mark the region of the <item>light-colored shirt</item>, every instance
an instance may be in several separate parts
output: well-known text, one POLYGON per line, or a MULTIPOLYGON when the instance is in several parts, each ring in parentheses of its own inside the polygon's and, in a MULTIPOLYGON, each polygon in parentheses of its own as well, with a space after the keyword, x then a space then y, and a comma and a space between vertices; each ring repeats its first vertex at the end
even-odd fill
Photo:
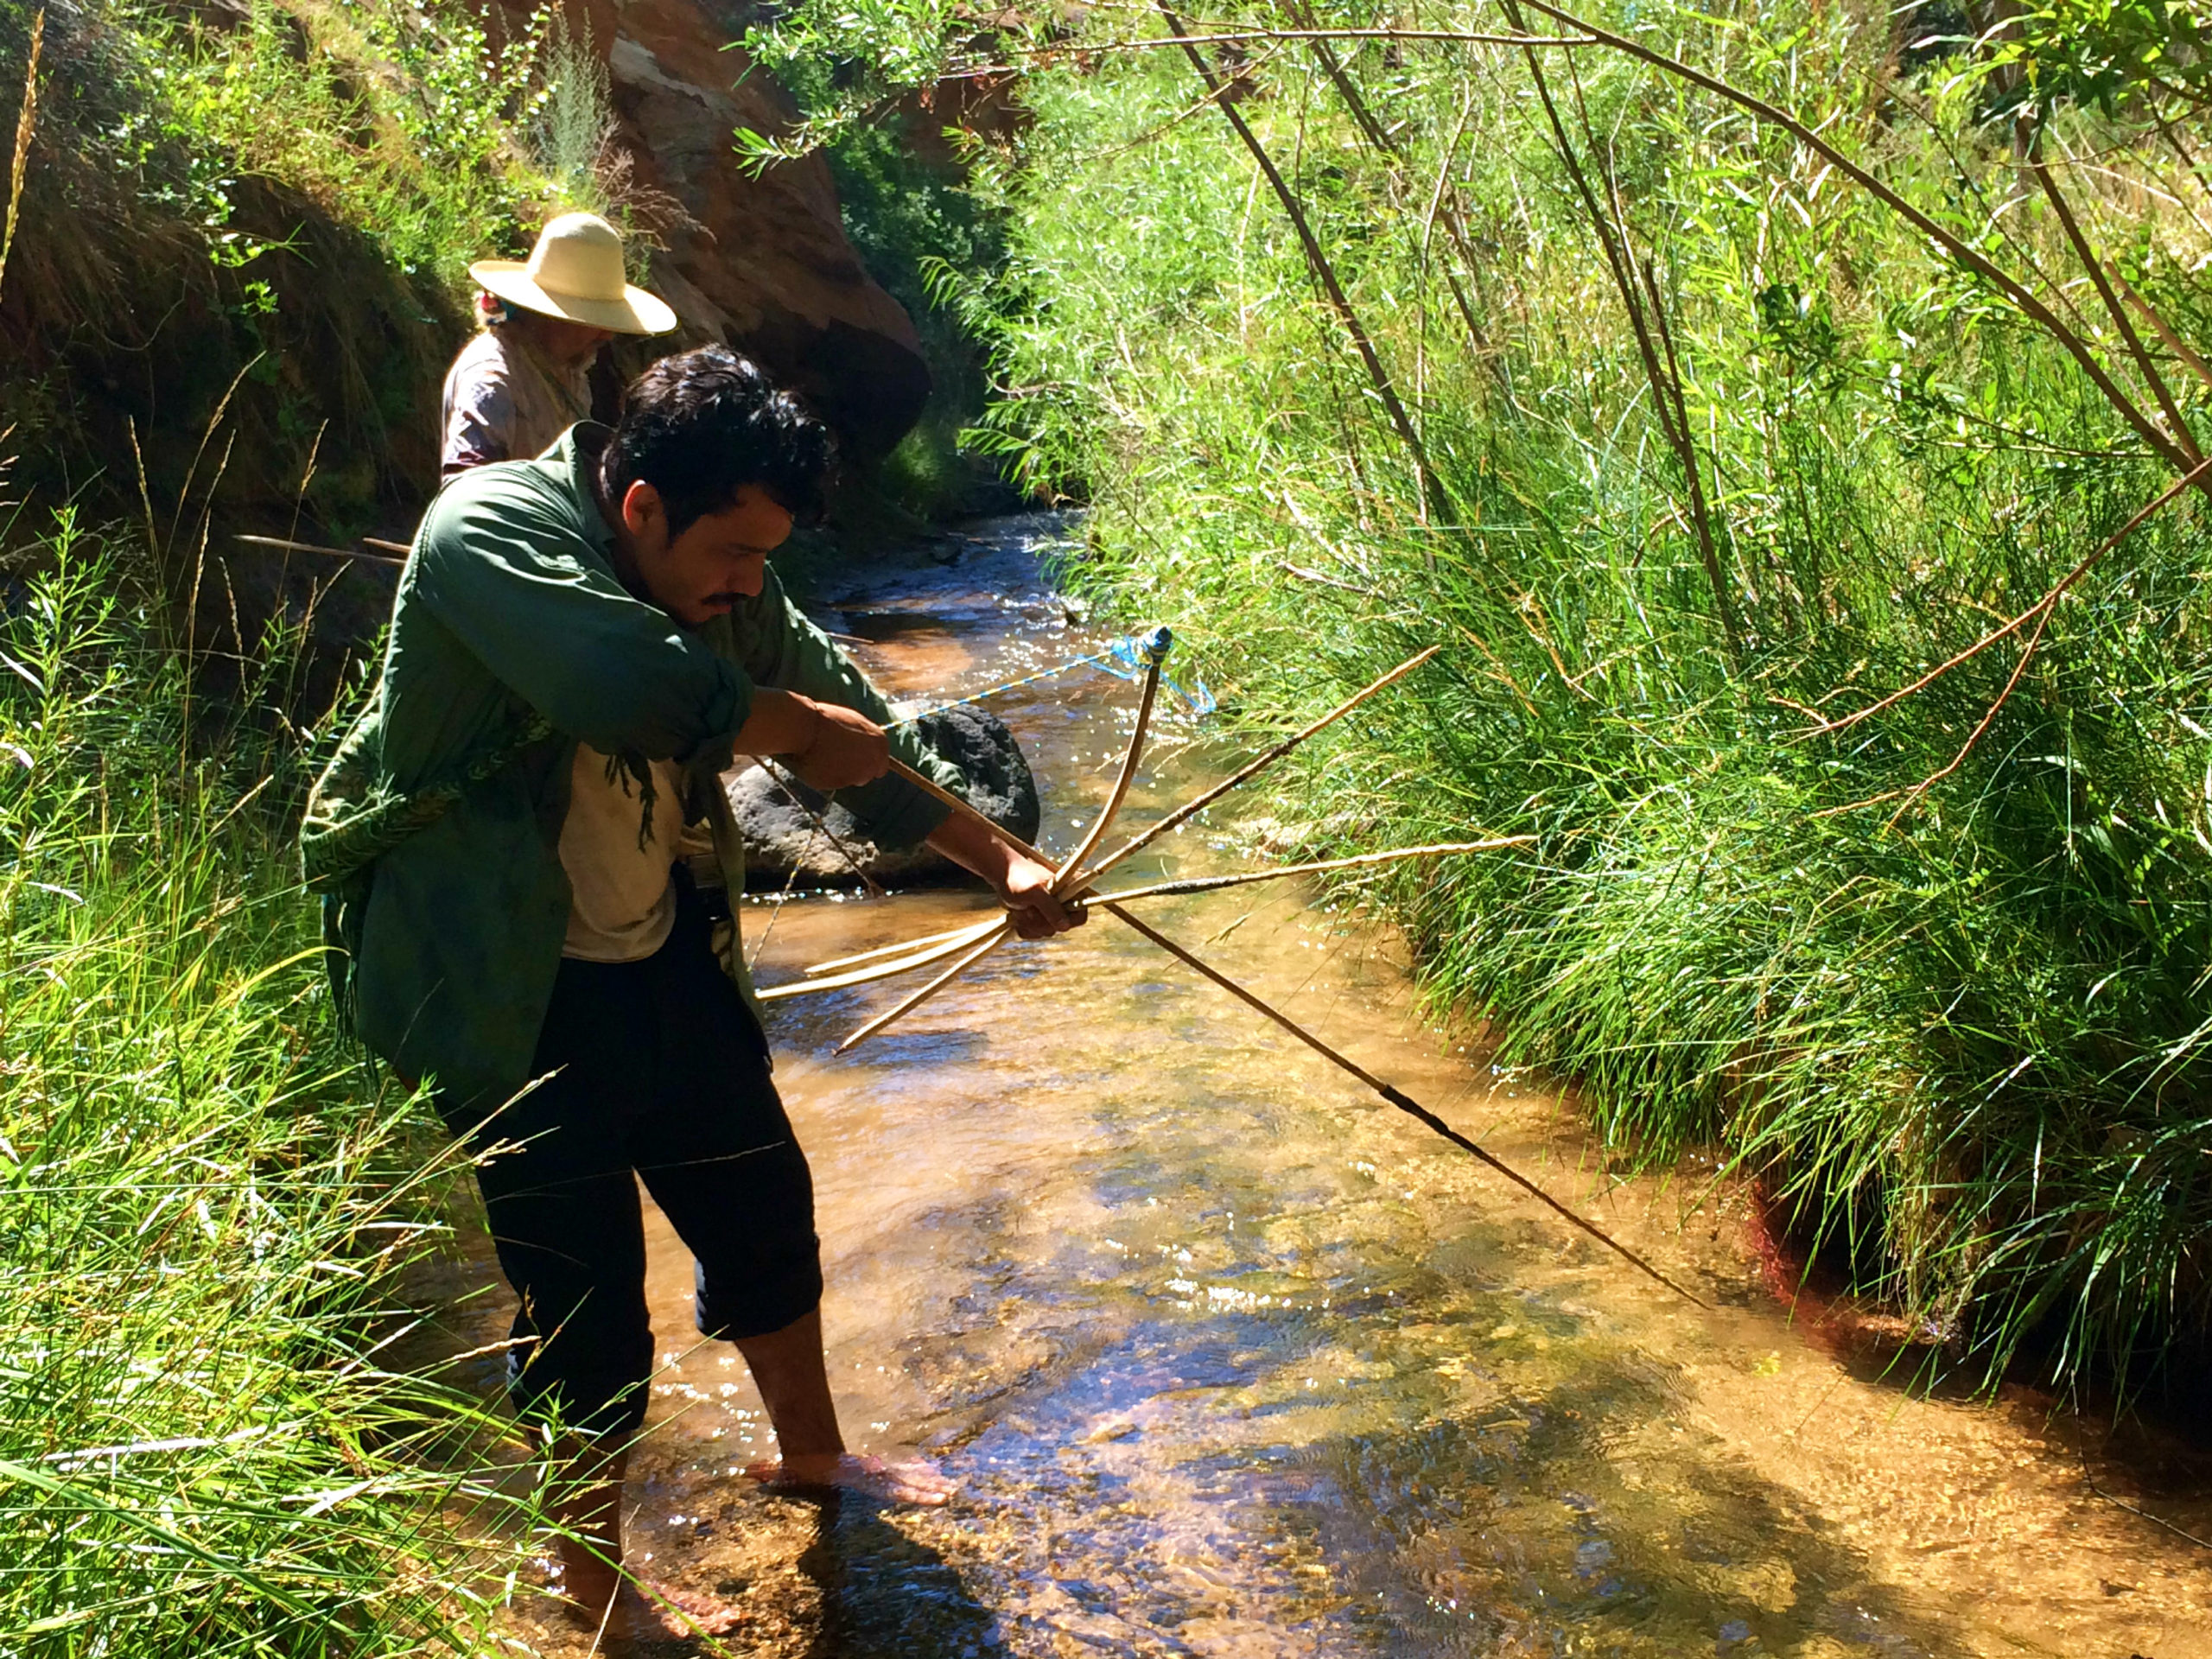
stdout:
POLYGON ((494 461, 530 459, 539 455, 574 423, 588 417, 591 402, 588 365, 563 370, 535 349, 511 326, 495 325, 483 329, 457 356, 446 378, 442 395, 441 479, 448 479, 473 467, 494 461))
POLYGON ((601 963, 640 962, 663 945, 673 925, 675 899, 671 874, 683 828, 683 774, 674 764, 657 760, 648 763, 654 785, 649 823, 642 791, 626 768, 588 744, 579 743, 573 764, 569 804, 560 836, 559 855, 571 888, 571 904, 563 954, 568 957, 601 963))

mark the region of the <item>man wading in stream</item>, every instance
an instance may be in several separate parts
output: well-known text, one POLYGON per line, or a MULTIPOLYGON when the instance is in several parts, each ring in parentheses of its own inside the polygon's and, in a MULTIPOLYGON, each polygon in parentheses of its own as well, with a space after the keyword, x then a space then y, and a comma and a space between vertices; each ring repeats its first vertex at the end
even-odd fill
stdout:
POLYGON ((718 776, 736 753, 776 756, 816 789, 836 790, 880 843, 929 842, 988 880, 1031 938, 1079 921, 1050 894, 1051 873, 886 771, 890 753, 955 787, 958 775, 889 721, 880 694, 785 598, 765 561, 800 516, 818 512, 831 449, 827 431, 745 359, 712 347, 663 360, 636 382, 618 428, 575 427, 541 458, 473 468, 432 503, 401 578, 378 692, 315 791, 302 840, 308 880, 321 891, 342 997, 362 1038, 404 1077, 430 1079, 446 1122, 469 1141, 502 1268, 521 1299, 510 1362, 513 1398, 588 1488, 564 1513, 584 1542, 562 1546, 566 1596, 587 1622, 648 1636, 697 1625, 728 1629, 728 1606, 620 1580, 623 1450, 642 1423, 652 1355, 637 1177, 696 1256, 698 1328, 739 1345, 770 1411, 781 1459, 752 1471, 767 1480, 941 1503, 952 1488, 930 1468, 847 1453, 825 1377, 810 1173, 770 1081, 768 1052, 725 894, 741 890, 743 854, 718 776), (702 818, 713 831, 715 893, 676 859, 678 835, 702 818))

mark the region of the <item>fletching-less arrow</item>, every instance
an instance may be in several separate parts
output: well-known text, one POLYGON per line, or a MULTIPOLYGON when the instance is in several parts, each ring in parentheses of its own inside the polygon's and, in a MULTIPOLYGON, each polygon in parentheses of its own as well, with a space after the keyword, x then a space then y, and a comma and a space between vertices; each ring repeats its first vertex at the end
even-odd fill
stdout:
POLYGON ((1374 1090, 1387 1102, 1471 1154, 1582 1231, 1595 1238, 1652 1279, 1702 1308, 1710 1306, 1627 1247, 1558 1200, 1473 1140, 1459 1133, 1429 1109, 1370 1073, 1280 1010, 1115 903, 1103 906, 1144 938, 1273 1022, 1374 1090))

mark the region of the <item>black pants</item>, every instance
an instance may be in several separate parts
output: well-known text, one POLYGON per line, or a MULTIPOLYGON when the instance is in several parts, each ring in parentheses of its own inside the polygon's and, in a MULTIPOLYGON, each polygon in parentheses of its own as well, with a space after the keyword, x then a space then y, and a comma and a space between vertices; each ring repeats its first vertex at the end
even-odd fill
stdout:
POLYGON ((534 1072, 552 1075, 472 1133, 472 1150, 509 1141, 523 1146, 478 1164, 478 1179, 503 1272, 521 1299, 509 1361, 511 1392, 521 1412, 596 1436, 632 1433, 642 1421, 655 1350, 644 1291, 645 1250, 635 1173, 696 1256, 696 1324, 704 1336, 737 1340, 780 1329, 817 1306, 822 1287, 810 1173, 772 1084, 761 1032, 711 954, 706 916, 682 883, 672 935, 653 957, 626 964, 563 960, 537 1049, 534 1072))

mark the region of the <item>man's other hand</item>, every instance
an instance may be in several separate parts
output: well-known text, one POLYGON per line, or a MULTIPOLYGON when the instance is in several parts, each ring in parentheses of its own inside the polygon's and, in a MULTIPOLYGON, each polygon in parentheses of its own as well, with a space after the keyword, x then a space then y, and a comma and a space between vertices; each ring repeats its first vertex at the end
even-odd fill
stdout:
POLYGON ((833 703, 813 702, 819 721, 807 747, 785 757, 791 768, 807 785, 824 792, 870 782, 882 776, 888 769, 890 752, 887 732, 861 714, 833 703))

